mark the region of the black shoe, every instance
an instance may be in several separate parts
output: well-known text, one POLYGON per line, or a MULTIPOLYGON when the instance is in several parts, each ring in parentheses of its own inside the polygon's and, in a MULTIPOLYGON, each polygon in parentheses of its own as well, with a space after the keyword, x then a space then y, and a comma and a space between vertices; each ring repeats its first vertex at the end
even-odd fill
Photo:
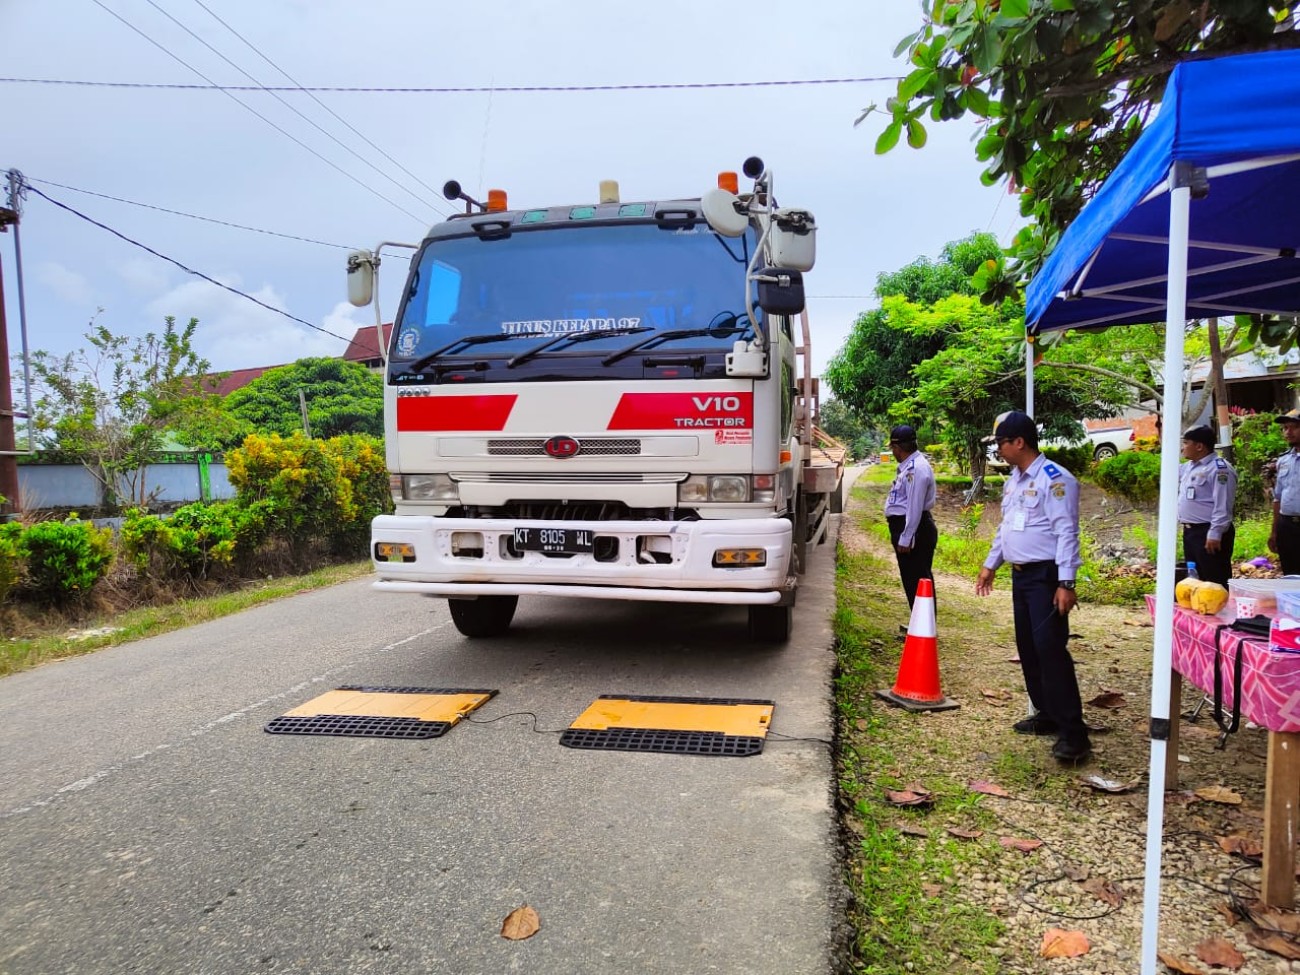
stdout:
POLYGON ((1041 714, 1037 714, 1013 723, 1012 730, 1019 734, 1040 736, 1057 735, 1059 728, 1055 721, 1041 714))
POLYGON ((907 635, 909 631, 909 625, 899 624, 899 632, 904 635, 907 635))
POLYGON ((1058 739, 1052 747, 1052 756, 1064 764, 1078 764, 1088 759, 1091 753, 1090 743, 1086 737, 1081 739, 1070 739, 1062 737, 1058 739))

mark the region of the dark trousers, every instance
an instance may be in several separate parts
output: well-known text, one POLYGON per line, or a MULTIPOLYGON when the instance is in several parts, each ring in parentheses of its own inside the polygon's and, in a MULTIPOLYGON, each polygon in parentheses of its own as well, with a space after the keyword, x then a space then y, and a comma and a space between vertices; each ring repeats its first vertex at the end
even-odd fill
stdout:
POLYGON ((1073 661, 1068 649, 1068 619, 1057 612, 1054 603, 1058 580, 1057 564, 1053 562, 1034 562, 1012 569, 1012 594, 1016 642, 1027 691, 1034 708, 1058 725, 1060 737, 1075 743, 1087 741, 1087 730, 1083 719, 1081 698, 1073 661))
POLYGON ((1186 561, 1196 563, 1198 576, 1201 580, 1217 583, 1226 587, 1232 572, 1232 552, 1235 539, 1235 526, 1229 526, 1224 533, 1218 553, 1209 553, 1205 548, 1208 532, 1210 527, 1208 523, 1183 525, 1183 541, 1184 557, 1186 561))
POLYGON ((1282 571, 1286 575, 1300 574, 1300 516, 1279 515, 1276 533, 1279 559, 1282 571))
POLYGON ((923 578, 933 579, 932 565, 937 542, 937 528, 931 514, 927 511, 922 516, 913 540, 911 552, 898 552, 897 545, 906 524, 906 515, 886 516, 903 586, 910 606, 914 604, 918 582, 923 578))

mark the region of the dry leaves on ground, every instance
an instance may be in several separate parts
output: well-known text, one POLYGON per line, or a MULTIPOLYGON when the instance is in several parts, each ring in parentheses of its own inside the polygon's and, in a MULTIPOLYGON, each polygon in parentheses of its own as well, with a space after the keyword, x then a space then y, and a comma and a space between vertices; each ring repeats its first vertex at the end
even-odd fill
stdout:
POLYGON ((1207 786, 1195 791, 1195 796, 1208 801, 1228 805, 1241 805, 1243 800, 1241 795, 1224 786, 1207 786))
POLYGON ((997 784, 990 781, 982 780, 974 780, 969 783, 968 787, 971 791, 988 795, 1002 797, 1010 797, 1010 793, 997 784))
POLYGON ((1034 839, 1026 839, 1007 836, 999 837, 999 844, 1003 847, 1009 849, 1014 849, 1026 854, 1032 852, 1040 847, 1044 845, 1042 840, 1034 839))
POLYGON ((1117 794, 1129 792, 1134 788, 1136 783, 1124 782, 1105 778, 1094 774, 1081 778, 1081 783, 1097 791, 1117 794))
POLYGON ((983 834, 983 830, 970 830, 954 827, 948 827, 946 831, 951 835, 960 839, 972 840, 980 838, 983 834))
POLYGON ((1114 710, 1125 707, 1127 703, 1126 699, 1122 693, 1114 691, 1106 690, 1091 700, 1086 703, 1091 706, 1114 710))
POLYGON ((926 789, 918 783, 912 783, 899 790, 886 790, 886 797, 891 804, 902 806, 928 807, 934 804, 934 797, 932 792, 926 789))
POLYGON ((1090 951, 1090 943, 1086 935, 1079 931, 1068 931, 1056 928, 1052 928, 1045 932, 1039 955, 1045 958, 1057 958, 1076 957, 1086 954, 1090 951))
POLYGON ((1201 942, 1196 949, 1197 957, 1208 964, 1233 970, 1241 968, 1245 962, 1245 956, 1229 942, 1222 938, 1216 937, 1201 942))
POLYGON ((1206 975, 1203 969, 1184 959, 1169 952, 1157 951, 1158 960, 1172 971, 1181 975, 1206 975))
POLYGON ((1262 858, 1263 849, 1261 842, 1252 837, 1238 834, 1218 837, 1217 843, 1225 853, 1238 855, 1255 860, 1262 858))
POLYGON ((511 940, 521 940, 529 938, 540 930, 540 918, 536 911, 530 906, 526 904, 509 913, 503 922, 501 932, 502 937, 511 940))
POLYGON ((1123 889, 1103 878, 1097 877, 1086 880, 1081 884, 1081 888, 1115 909, 1122 906, 1125 896, 1123 889))

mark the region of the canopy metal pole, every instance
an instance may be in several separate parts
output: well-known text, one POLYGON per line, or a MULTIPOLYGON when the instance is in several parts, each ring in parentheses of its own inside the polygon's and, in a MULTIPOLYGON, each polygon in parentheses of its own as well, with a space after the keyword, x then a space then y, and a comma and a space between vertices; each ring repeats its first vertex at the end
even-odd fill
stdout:
POLYGON ((1034 382, 1035 336, 1027 330, 1026 335, 1026 404, 1025 411, 1030 417, 1034 417, 1034 382))
POLYGON ((1170 215, 1163 416, 1163 427, 1168 434, 1162 438, 1161 453, 1156 596, 1150 730, 1151 745, 1149 773, 1141 967, 1142 975, 1157 975, 1157 961, 1165 781, 1169 728, 1177 516, 1177 494, 1180 439, 1167 432, 1181 429, 1188 256, 1190 193, 1181 164, 1176 163, 1170 175, 1170 215))

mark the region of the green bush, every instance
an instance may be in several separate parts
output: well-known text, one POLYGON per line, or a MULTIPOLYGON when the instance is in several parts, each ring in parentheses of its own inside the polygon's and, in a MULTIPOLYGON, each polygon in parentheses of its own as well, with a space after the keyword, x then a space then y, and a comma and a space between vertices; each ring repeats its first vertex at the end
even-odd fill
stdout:
POLYGON ((128 511, 120 533, 123 554, 143 574, 157 579, 206 578, 216 566, 229 565, 239 557, 249 558, 265 538, 267 502, 257 502, 248 508, 233 502, 187 504, 166 519, 134 509, 128 511))
POLYGON ((1265 464, 1277 458, 1289 449, 1273 414, 1254 414, 1234 420, 1233 437, 1233 455, 1238 477, 1235 512, 1239 517, 1251 511, 1257 511, 1269 505, 1271 500, 1266 493, 1262 473, 1265 464))
POLYGON ((26 553, 26 571, 22 589, 40 601, 55 604, 63 604, 87 595, 95 584, 107 571, 113 560, 112 532, 109 528, 99 529, 74 517, 62 522, 53 521, 39 522, 26 529, 21 536, 21 544, 26 553))
POLYGON ((1159 495, 1160 457, 1155 454, 1133 451, 1126 451, 1097 464, 1095 478, 1098 484, 1106 490, 1120 495, 1136 503, 1144 503, 1156 500, 1159 495))
POLYGON ((22 544, 23 526, 17 522, 0 523, 0 604, 3 604, 19 583, 22 573, 26 552, 22 544))
POLYGON ((1077 477, 1088 475, 1092 468, 1093 458, 1093 447, 1089 442, 1075 446, 1059 446, 1043 447, 1042 452, 1049 461, 1061 466, 1077 477))

